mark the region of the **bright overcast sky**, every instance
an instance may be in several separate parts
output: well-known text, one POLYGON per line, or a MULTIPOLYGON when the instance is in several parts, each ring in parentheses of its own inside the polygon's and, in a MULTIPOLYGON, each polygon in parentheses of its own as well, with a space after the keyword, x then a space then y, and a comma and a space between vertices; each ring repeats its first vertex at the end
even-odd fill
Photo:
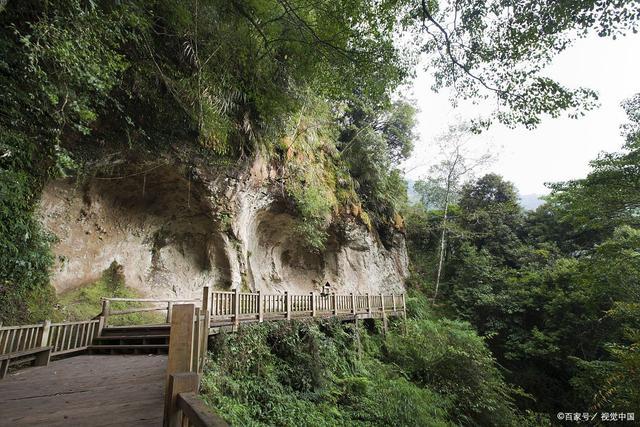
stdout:
MULTIPOLYGON (((582 86, 597 90, 601 106, 578 120, 563 117, 556 119, 547 118, 534 130, 527 130, 523 127, 514 129, 496 125, 470 141, 481 153, 491 146, 498 159, 486 170, 498 173, 516 184, 521 194, 548 194, 544 183, 584 177, 589 170, 588 162, 596 157, 600 151, 618 151, 623 143, 618 127, 627 120, 619 102, 640 91, 640 34, 615 40, 592 37, 580 40, 564 52, 556 57, 545 74, 570 87, 582 86)), ((433 93, 430 89, 432 80, 426 71, 417 75, 410 95, 417 103, 419 140, 416 144, 413 157, 406 162, 407 178, 418 179, 426 174, 428 166, 415 167, 419 165, 428 165, 438 153, 432 142, 434 137, 443 132, 458 119, 475 118, 474 109, 468 106, 455 109, 450 105, 448 92, 433 93)))

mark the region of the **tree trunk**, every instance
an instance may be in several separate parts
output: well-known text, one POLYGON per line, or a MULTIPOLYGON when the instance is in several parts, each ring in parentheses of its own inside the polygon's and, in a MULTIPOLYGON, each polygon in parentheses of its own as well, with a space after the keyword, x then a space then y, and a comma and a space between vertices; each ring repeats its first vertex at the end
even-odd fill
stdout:
POLYGON ((441 240, 440 249, 438 268, 437 272, 435 288, 433 299, 433 303, 435 303, 437 296, 441 277, 443 264, 445 247, 446 231, 446 227, 448 210, 449 192, 449 185, 447 191, 445 195, 445 202, 443 219, 442 224, 441 240))

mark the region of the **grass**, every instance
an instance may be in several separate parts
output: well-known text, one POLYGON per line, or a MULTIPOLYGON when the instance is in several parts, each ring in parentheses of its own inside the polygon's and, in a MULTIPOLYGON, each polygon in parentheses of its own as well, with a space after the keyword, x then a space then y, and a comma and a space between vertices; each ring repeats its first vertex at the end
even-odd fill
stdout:
MULTIPOLYGON (((101 312, 103 297, 116 298, 141 298, 141 294, 135 290, 126 286, 122 272, 122 267, 114 261, 108 269, 104 271, 100 279, 94 282, 64 293, 59 296, 59 304, 55 321, 76 321, 92 319, 101 312)), ((165 322, 165 315, 161 312, 144 312, 113 316, 109 318, 109 324, 114 326, 123 325, 156 324, 165 322)), ((111 310, 120 310, 143 307, 145 303, 117 302, 111 302, 111 310)))

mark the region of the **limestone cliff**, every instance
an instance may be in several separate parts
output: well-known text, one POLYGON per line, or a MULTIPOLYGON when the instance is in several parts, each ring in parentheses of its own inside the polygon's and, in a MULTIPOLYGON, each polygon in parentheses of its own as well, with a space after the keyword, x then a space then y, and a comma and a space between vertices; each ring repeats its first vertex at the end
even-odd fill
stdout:
POLYGON ((113 260, 123 265, 128 285, 151 297, 197 297, 205 284, 221 289, 239 288, 275 292, 283 291, 306 292, 318 290, 327 280, 336 292, 402 292, 407 271, 407 258, 403 234, 395 232, 385 248, 376 232, 352 216, 343 215, 331 222, 326 248, 321 254, 308 250, 295 232, 296 218, 288 207, 276 167, 259 155, 241 165, 213 166, 202 159, 185 161, 164 155, 123 159, 115 174, 96 173, 84 178, 52 181, 44 189, 40 205, 40 215, 46 228, 58 238, 53 248, 57 259, 51 282, 59 293, 97 279, 113 260))

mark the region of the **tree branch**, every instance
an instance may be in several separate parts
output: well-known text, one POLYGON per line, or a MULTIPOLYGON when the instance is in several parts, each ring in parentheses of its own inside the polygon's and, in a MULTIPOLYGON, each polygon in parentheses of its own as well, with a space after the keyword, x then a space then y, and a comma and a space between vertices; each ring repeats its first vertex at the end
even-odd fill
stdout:
POLYGON ((452 63, 463 71, 467 75, 478 82, 484 87, 489 90, 495 92, 504 97, 512 96, 512 94, 499 88, 493 87, 488 84, 480 77, 471 72, 467 66, 459 61, 452 52, 452 42, 446 29, 438 22, 435 19, 430 13, 426 4, 426 0, 421 1, 423 16, 423 26, 426 32, 435 37, 428 29, 425 22, 425 18, 431 22, 443 35, 445 42, 446 53, 452 63))
POLYGON ((325 46, 332 50, 334 50, 347 59, 352 62, 356 62, 350 55, 348 50, 337 46, 320 37, 315 31, 304 19, 299 16, 293 7, 289 4, 287 0, 278 0, 278 1, 286 11, 290 12, 292 16, 296 19, 298 23, 302 25, 308 32, 312 37, 315 40, 320 44, 325 46))

